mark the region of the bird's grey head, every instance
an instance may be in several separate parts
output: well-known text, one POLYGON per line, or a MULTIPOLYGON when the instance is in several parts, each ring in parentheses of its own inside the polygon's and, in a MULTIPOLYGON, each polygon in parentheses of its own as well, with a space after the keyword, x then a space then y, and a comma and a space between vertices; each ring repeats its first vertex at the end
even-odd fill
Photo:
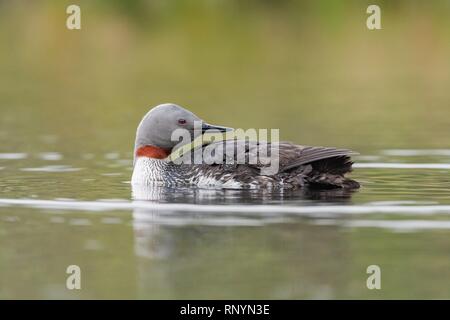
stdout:
POLYGON ((179 144, 179 140, 172 141, 173 133, 178 129, 183 129, 189 132, 192 140, 207 130, 211 129, 223 132, 230 130, 229 128, 210 125, 204 122, 197 116, 191 112, 175 104, 169 103, 165 103, 157 106, 150 110, 142 119, 137 129, 135 145, 135 153, 138 148, 145 146, 153 146, 171 151, 175 146, 179 144), (197 128, 201 130, 193 130, 197 128))

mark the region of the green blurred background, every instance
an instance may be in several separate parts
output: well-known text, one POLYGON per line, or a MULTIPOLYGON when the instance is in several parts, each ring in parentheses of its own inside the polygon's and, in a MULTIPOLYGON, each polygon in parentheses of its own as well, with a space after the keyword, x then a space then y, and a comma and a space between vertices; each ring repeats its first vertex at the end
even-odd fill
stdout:
MULTIPOLYGON (((129 202, 132 149, 137 124, 150 107, 168 101, 185 106, 209 122, 239 128, 279 128, 282 139, 304 144, 346 147, 360 151, 367 161, 448 163, 448 156, 427 156, 429 148, 449 149, 450 113, 450 1, 364 1, 148 0, 53 0, 0 0, 0 153, 20 152, 25 155, 0 158, 0 199, 33 199, 118 200, 129 202), (82 30, 66 29, 66 7, 71 4, 81 5, 82 30), (381 6, 382 30, 371 31, 366 28, 368 4, 381 6), (397 148, 425 149, 422 157, 380 157, 380 150, 397 148), (41 159, 40 152, 57 152, 61 160, 41 159)), ((193 215, 200 225, 178 225, 188 213, 181 212, 166 223, 158 221, 158 212, 150 212, 147 225, 130 211, 117 212, 69 211, 41 208, 32 201, 29 207, 15 208, 0 205, 0 298, 317 298, 449 298, 449 230, 431 229, 419 232, 377 229, 343 228, 339 223, 329 226, 298 218, 291 223, 244 227, 201 225, 203 215, 193 215), (82 292, 70 292, 65 289, 66 266, 80 263, 87 278, 82 292), (366 269, 371 263, 383 266, 383 291, 366 290, 366 269)), ((450 204, 448 170, 357 168, 352 176, 364 185, 348 203, 369 206, 375 204, 446 205, 450 204)), ((408 218, 417 224, 449 219, 447 215, 397 215, 393 213, 348 217, 399 222, 408 218)), ((203 203, 247 203, 245 198, 213 194, 205 197, 203 203)), ((177 201, 202 204, 202 197, 172 193, 177 201)), ((305 202, 283 200, 273 204, 303 206, 305 202)), ((270 199, 256 198, 253 203, 272 203, 270 199)))
POLYGON ((448 147, 450 126, 450 1, 375 1, 381 7, 382 31, 366 29, 366 7, 374 1, 305 1, 163 0, 143 1, 82 0, 78 1, 0 1, 0 151, 40 151, 53 136, 52 148, 65 153, 85 151, 131 151, 137 122, 150 107, 165 102, 173 102, 185 106, 210 122, 241 128, 280 128, 282 139, 304 144, 331 145, 351 147, 363 152, 372 149, 412 147, 421 148, 448 147), (77 3, 81 8, 82 30, 66 29, 66 7, 77 3))

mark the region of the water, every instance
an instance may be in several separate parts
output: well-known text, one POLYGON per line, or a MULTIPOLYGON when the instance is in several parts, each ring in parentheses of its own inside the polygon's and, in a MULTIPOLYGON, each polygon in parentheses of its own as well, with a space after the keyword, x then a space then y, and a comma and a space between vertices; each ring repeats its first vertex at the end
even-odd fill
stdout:
POLYGON ((359 1, 242 1, 172 1, 166 6, 160 1, 78 1, 82 11, 82 30, 66 30, 66 4, 56 1, 0 1, 0 298, 419 298, 450 298, 450 243, 449 239, 450 187, 450 93, 450 24, 447 1, 400 1, 382 6, 382 30, 366 30, 367 6, 359 1), (351 193, 341 191, 268 193, 264 192, 179 189, 134 190, 142 200, 131 200, 132 151, 137 124, 151 106, 170 101, 190 109, 207 122, 235 128, 280 128, 280 139, 307 145, 345 147, 360 152, 352 177, 362 183, 361 190, 351 193), (75 264, 82 268, 82 290, 66 290, 67 266, 75 264), (382 268, 382 290, 367 290, 367 266, 375 264, 382 268))
POLYGON ((450 298, 450 241, 449 150, 380 150, 358 157, 353 177, 364 185, 356 192, 333 191, 313 192, 301 191, 279 192, 156 188, 136 190, 140 200, 132 200, 130 181, 132 162, 131 153, 112 152, 71 155, 58 152, 18 153, 0 153, 1 182, 0 195, 0 263, 1 267, 0 298, 289 298, 450 298), (67 265, 80 265, 82 272, 82 290, 68 291, 65 286, 67 265), (382 290, 368 290, 366 286, 366 268, 374 263, 382 269, 382 290))

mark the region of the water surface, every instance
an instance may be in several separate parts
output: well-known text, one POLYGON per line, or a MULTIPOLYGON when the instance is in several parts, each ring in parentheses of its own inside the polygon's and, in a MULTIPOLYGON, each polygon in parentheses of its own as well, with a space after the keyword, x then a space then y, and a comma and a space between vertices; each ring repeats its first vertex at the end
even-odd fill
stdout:
POLYGON ((450 91, 450 24, 447 1, 386 1, 382 3, 382 30, 367 30, 365 1, 143 1, 81 0, 82 30, 66 30, 66 1, 35 1, 0 1, 0 298, 354 298, 450 298, 450 194, 450 91), (210 123, 237 128, 280 129, 280 139, 306 145, 345 147, 360 152, 352 177, 363 184, 357 192, 262 192, 158 188, 143 191, 145 200, 133 201, 131 194, 132 150, 137 124, 150 107, 167 102, 179 103, 210 123), (82 268, 82 290, 66 290, 66 267, 75 264, 82 268), (382 290, 367 290, 367 266, 375 264, 382 269, 382 290))
POLYGON ((157 188, 139 190, 146 200, 132 200, 129 182, 132 164, 131 153, 110 153, 68 155, 56 152, 22 153, 0 153, 1 180, 0 199, 0 232, 1 298, 289 298, 448 298, 450 273, 450 220, 449 169, 450 157, 448 150, 381 150, 358 157, 353 177, 362 183, 362 189, 356 192, 334 191, 295 191, 283 192, 157 188), (69 291, 65 286, 67 265, 78 264, 82 271, 82 291, 69 291), (373 264, 380 265, 382 272, 382 290, 368 290, 366 286, 366 267, 373 264))

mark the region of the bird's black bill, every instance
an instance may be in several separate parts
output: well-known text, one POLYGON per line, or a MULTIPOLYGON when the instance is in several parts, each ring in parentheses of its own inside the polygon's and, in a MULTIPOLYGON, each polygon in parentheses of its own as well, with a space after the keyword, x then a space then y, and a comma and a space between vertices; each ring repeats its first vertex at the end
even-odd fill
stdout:
POLYGON ((233 131, 233 128, 226 127, 220 126, 212 125, 205 123, 203 123, 202 126, 202 133, 204 133, 209 130, 214 131, 222 132, 233 131))

